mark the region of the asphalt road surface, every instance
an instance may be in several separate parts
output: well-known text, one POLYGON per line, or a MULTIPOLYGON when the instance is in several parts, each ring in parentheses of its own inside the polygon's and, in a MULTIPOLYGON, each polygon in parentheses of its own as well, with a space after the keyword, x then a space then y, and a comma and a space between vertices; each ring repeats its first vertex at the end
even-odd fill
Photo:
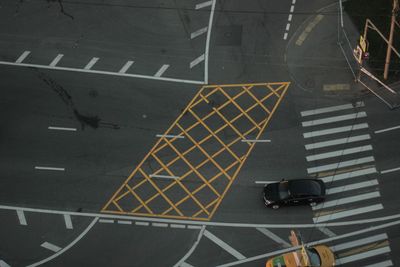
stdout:
MULTIPOLYGON (((354 59, 345 57, 341 45, 339 2, 335 0, 224 1, 168 0, 81 0, 3 0, 0 5, 0 266, 264 266, 267 258, 294 250, 288 238, 291 229, 299 231, 305 244, 327 244, 335 253, 337 266, 400 266, 400 220, 398 195, 400 166, 400 111, 388 109, 382 101, 353 80, 354 59), (269 182, 306 177, 323 179, 328 188, 326 202, 316 206, 283 207, 277 210, 266 208, 262 200, 262 187, 269 182)), ((347 32, 354 39, 358 32, 347 32)), ((351 23, 344 12, 345 23, 351 23)))

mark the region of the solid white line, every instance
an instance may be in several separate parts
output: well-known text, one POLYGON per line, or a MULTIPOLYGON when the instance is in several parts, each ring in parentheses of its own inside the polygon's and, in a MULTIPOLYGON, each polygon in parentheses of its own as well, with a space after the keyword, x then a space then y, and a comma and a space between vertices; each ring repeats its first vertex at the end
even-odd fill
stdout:
POLYGON ((202 28, 192 33, 191 34, 191 39, 193 39, 207 32, 208 27, 203 27, 205 28, 202 28))
POLYGON ((61 248, 55 245, 48 242, 45 242, 41 244, 41 247, 45 248, 54 252, 58 252, 62 249, 61 248))
POLYGON ((119 70, 119 73, 126 73, 127 71, 131 66, 134 62, 135 61, 127 61, 123 67, 119 70))
POLYGON ((341 162, 330 164, 320 166, 309 168, 307 170, 308 174, 316 173, 325 171, 348 167, 356 165, 358 165, 375 161, 374 157, 372 156, 368 156, 370 157, 366 157, 350 160, 341 162))
POLYGON ((366 112, 358 112, 356 113, 348 114, 324 118, 310 121, 306 121, 302 122, 302 126, 305 127, 315 126, 325 124, 336 122, 338 122, 348 120, 352 120, 366 117, 367 116, 366 112))
POLYGON ((397 129, 400 129, 400 126, 397 126, 393 127, 380 130, 375 131, 374 133, 377 133, 375 134, 380 133, 381 133, 397 129))
POLYGON ((114 220, 110 219, 101 219, 100 218, 99 223, 106 223, 110 224, 114 223, 114 220))
POLYGON ((199 4, 196 4, 195 9, 197 10, 205 7, 210 6, 212 5, 213 1, 205 1, 207 2, 203 2, 199 4))
POLYGON ((21 55, 15 62, 15 63, 20 64, 18 63, 22 63, 22 61, 32 52, 28 51, 24 51, 21 55))
POLYGON ((213 23, 213 19, 215 11, 216 0, 212 0, 211 3, 212 1, 211 11, 209 19, 207 35, 206 40, 205 55, 204 74, 204 83, 207 84, 208 84, 209 75, 208 72, 209 58, 210 42, 213 23))
POLYGON ((329 221, 337 219, 351 216, 360 214, 379 210, 383 209, 383 206, 380 204, 377 204, 369 206, 355 209, 353 209, 344 211, 330 214, 317 217, 313 218, 314 223, 320 223, 329 221))
POLYGON ((364 145, 366 146, 362 146, 351 148, 329 152, 318 154, 305 157, 308 162, 313 161, 330 158, 337 157, 345 155, 353 154, 357 153, 361 153, 363 152, 372 150, 372 146, 370 145, 364 145))
POLYGON ((255 184, 264 184, 275 183, 278 181, 255 181, 255 184))
POLYGON ((236 258, 236 259, 241 260, 246 259, 246 257, 239 252, 223 241, 207 230, 204 231, 204 236, 219 246, 227 252, 236 258))
POLYGON ((388 239, 388 237, 386 233, 382 233, 384 234, 379 234, 372 236, 360 239, 353 241, 348 242, 333 246, 330 246, 331 250, 334 252, 335 252, 347 249, 361 246, 379 241, 388 239))
POLYGON ((366 135, 361 135, 350 137, 343 138, 326 141, 314 143, 309 144, 305 145, 306 150, 310 150, 320 148, 349 143, 362 141, 371 139, 371 136, 368 134, 364 134, 366 135))
POLYGON ((180 267, 194 267, 194 266, 189 264, 185 262, 182 262, 180 265, 180 267))
POLYGON ((167 135, 157 134, 156 137, 163 138, 177 138, 181 139, 186 137, 183 136, 177 135, 167 135))
POLYGON ((342 258, 337 259, 336 262, 340 265, 356 261, 365 259, 371 257, 383 254, 388 253, 391 251, 389 247, 387 246, 380 248, 357 254, 350 256, 349 256, 342 258))
POLYGON ((62 249, 56 253, 45 259, 35 263, 29 265, 26 267, 35 267, 43 264, 57 257, 62 254, 66 251, 72 247, 86 235, 93 226, 94 226, 98 219, 98 217, 95 217, 86 229, 73 241, 62 249))
POLYGON ((73 229, 72 220, 71 221, 71 216, 67 214, 64 214, 63 217, 64 217, 65 225, 67 229, 73 229))
POLYGON ((144 226, 149 226, 149 223, 147 222, 142 222, 138 221, 140 222, 135 222, 135 225, 144 226))
POLYGON ((329 237, 333 237, 337 236, 336 234, 329 229, 325 227, 318 227, 318 231, 319 230, 323 233, 329 237))
POLYGON ((241 142, 254 143, 267 143, 271 142, 271 140, 263 139, 258 140, 254 139, 253 140, 251 139, 242 139, 241 142))
POLYGON ((173 228, 184 229, 187 227, 185 225, 181 224, 171 224, 170 227, 173 228))
POLYGON ((39 166, 35 166, 34 169, 39 170, 46 170, 61 171, 65 171, 65 168, 53 167, 47 167, 39 166))
POLYGON ((285 31, 283 39, 286 40, 288 36, 288 33, 286 32, 285 31))
POLYGON ((288 19, 289 22, 291 22, 292 18, 292 14, 289 14, 288 19))
POLYGON ((190 64, 190 69, 191 69, 195 66, 199 64, 201 62, 205 60, 205 54, 202 54, 202 55, 193 60, 190 64))
POLYGON ((337 200, 327 201, 312 207, 312 210, 318 210, 320 209, 334 207, 347 204, 361 201, 374 198, 380 197, 380 195, 379 191, 375 191, 375 192, 366 193, 358 195, 342 198, 337 200))
POLYGON ((164 81, 181 83, 194 84, 198 84, 203 85, 205 81, 200 81, 180 79, 163 77, 157 77, 146 75, 137 74, 121 73, 107 71, 91 70, 87 70, 75 68, 63 67, 56 67, 58 66, 53 67, 46 65, 32 64, 20 63, 22 64, 13 63, 15 62, 0 61, 0 65, 7 65, 23 67, 31 67, 45 69, 58 70, 87 73, 96 74, 116 76, 124 77, 139 78, 144 79, 164 81))
POLYGON ((291 245, 287 242, 272 232, 265 228, 255 228, 259 231, 277 243, 283 246, 284 247, 291 247, 291 245))
POLYGON ((293 13, 294 11, 294 5, 292 5, 290 9, 290 13, 293 13))
POLYGON ((400 167, 395 168, 386 170, 379 172, 382 174, 391 173, 389 172, 399 171, 400 169, 400 167))
POLYGON ((20 225, 27 225, 27 223, 24 212, 23 210, 17 210, 17 212, 16 210, 19 221, 20 225))
POLYGON ((5 262, 6 261, 1 260, 0 261, 0 267, 12 267, 5 262))
POLYGON ((86 70, 88 70, 92 68, 99 59, 100 58, 95 57, 94 56, 84 68, 86 70))
POLYGON ((393 266, 393 262, 391 260, 388 260, 381 262, 373 264, 371 264, 363 267, 388 267, 393 266))
POLYGON ((58 54, 49 65, 51 67, 55 67, 62 58, 63 56, 63 54, 58 54))
POLYGON ((362 124, 358 124, 349 126, 345 126, 341 127, 333 128, 322 130, 309 132, 303 133, 303 137, 306 138, 318 137, 319 136, 327 135, 331 134, 344 132, 357 130, 364 129, 368 128, 369 127, 367 123, 360 123, 362 124))
POLYGON ((69 128, 61 127, 49 126, 48 129, 51 130, 56 130, 71 131, 77 131, 77 129, 75 128, 69 128))
POLYGON ((161 67, 154 76, 157 77, 161 77, 164 73, 169 67, 171 65, 165 64, 162 66, 161 67))
POLYGON ((351 184, 343 186, 336 187, 327 189, 326 191, 326 195, 330 195, 338 193, 340 193, 357 189, 359 189, 367 187, 376 186, 378 185, 378 181, 375 179, 373 180, 371 180, 358 183, 351 184))
POLYGON ((152 223, 152 226, 157 227, 165 227, 163 228, 168 227, 168 224, 164 223, 163 223, 152 223))
POLYGON ((347 104, 322 108, 311 110, 303 111, 300 113, 302 117, 315 115, 338 111, 350 109, 352 109, 355 107, 363 107, 365 106, 364 102, 360 101, 362 102, 357 102, 357 103, 354 107, 353 104, 347 104))
POLYGON ((333 181, 337 181, 346 179, 360 176, 365 175, 377 173, 377 171, 375 167, 370 167, 372 168, 369 168, 343 173, 330 176, 325 176, 327 177, 320 178, 323 182, 328 183, 332 182, 333 181))
POLYGON ((126 221, 118 220, 117 223, 120 224, 127 225, 131 225, 132 223, 132 221, 126 221))
POLYGON ((201 239, 203 235, 205 228, 204 224, 203 226, 199 228, 202 230, 200 230, 196 240, 193 245, 185 255, 172 267, 179 267, 184 266, 185 261, 190 257, 193 252, 197 247, 200 242, 201 239))
POLYGON ((174 179, 178 179, 180 178, 176 176, 162 175, 151 174, 150 176, 149 174, 149 177, 154 178, 159 178, 174 179))

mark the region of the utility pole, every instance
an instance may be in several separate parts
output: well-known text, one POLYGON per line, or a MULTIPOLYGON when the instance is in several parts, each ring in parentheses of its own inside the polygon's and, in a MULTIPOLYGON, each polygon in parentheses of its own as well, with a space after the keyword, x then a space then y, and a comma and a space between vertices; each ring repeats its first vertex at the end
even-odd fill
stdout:
POLYGON ((390 29, 389 40, 387 49, 385 65, 384 70, 384 79, 387 80, 388 76, 390 60, 391 56, 392 46, 393 42, 394 28, 396 20, 397 13, 399 8, 399 4, 398 0, 393 0, 393 4, 391 20, 391 25, 390 29))

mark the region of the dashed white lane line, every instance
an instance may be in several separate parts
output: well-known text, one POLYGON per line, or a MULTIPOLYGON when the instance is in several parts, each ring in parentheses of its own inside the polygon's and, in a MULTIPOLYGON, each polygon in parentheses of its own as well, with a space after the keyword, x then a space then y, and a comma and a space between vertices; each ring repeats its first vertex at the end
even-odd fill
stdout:
POLYGON ((329 182, 343 180, 355 177, 377 173, 377 171, 375 167, 371 167, 371 168, 362 169, 344 173, 338 174, 332 176, 328 176, 321 178, 322 181, 326 183, 331 183, 329 182))
POLYGON ((265 228, 255 228, 259 231, 271 239, 279 244, 280 244, 284 247, 289 248, 287 247, 291 247, 291 245, 287 242, 272 232, 265 228))
POLYGON ((27 225, 27 223, 24 212, 23 210, 17 210, 16 213, 17 211, 17 215, 20 225, 27 225))
POLYGON ((246 259, 246 257, 229 245, 223 241, 207 230, 204 231, 204 236, 219 246, 237 259, 240 260, 246 259))
POLYGON ((193 39, 207 32, 208 28, 209 27, 204 27, 192 33, 191 34, 191 39, 193 39))
POLYGON ((108 219, 101 219, 100 218, 99 223, 106 223, 110 224, 114 223, 114 220, 108 219))
POLYGON ((187 228, 190 229, 202 229, 202 226, 194 225, 188 225, 187 228))
POLYGON ((135 222, 135 225, 144 226, 149 226, 149 223, 147 222, 142 222, 139 221, 135 222))
POLYGON ((365 267, 388 267, 393 266, 393 262, 391 260, 388 260, 384 261, 377 263, 372 264, 364 266, 365 267))
POLYGON ((154 76, 157 77, 161 77, 169 67, 171 65, 167 64, 165 64, 162 66, 161 67, 154 76))
POLYGON ((283 39, 286 40, 288 36, 288 33, 286 32, 285 31, 283 39))
POLYGON ((384 234, 380 234, 364 238, 353 241, 348 242, 333 246, 330 247, 333 252, 335 252, 347 249, 361 246, 372 243, 388 239, 388 237, 386 233, 382 233, 384 234))
POLYGON ((18 64, 23 62, 23 60, 32 52, 28 51, 24 51, 21 55, 21 56, 14 62, 18 64))
POLYGON ((202 54, 202 55, 195 59, 190 63, 190 67, 191 69, 200 63, 205 60, 205 54, 202 54))
POLYGON ((399 129, 400 129, 400 126, 396 126, 394 127, 388 128, 380 130, 375 131, 374 133, 377 134, 385 132, 394 130, 399 129))
POLYGON ((336 157, 353 154, 358 153, 360 153, 373 150, 371 145, 364 145, 366 146, 362 146, 351 148, 329 152, 307 156, 306 159, 308 162, 312 161, 316 161, 318 160, 331 158, 336 157))
POLYGON ((60 60, 61 60, 64 55, 62 54, 58 54, 49 65, 51 67, 56 67, 56 66, 60 60))
POLYGON ((65 225, 67 229, 73 229, 73 225, 72 223, 71 216, 67 214, 64 214, 63 217, 64 217, 65 225))
POLYGON ((12 267, 5 262, 6 261, 1 260, 0 261, 0 267, 12 267))
POLYGON ((161 227, 165 228, 168 227, 168 224, 164 223, 152 223, 152 226, 157 227, 161 227))
POLYGON ((366 157, 355 159, 350 160, 336 163, 324 165, 310 168, 307 169, 308 174, 316 173, 325 171, 348 167, 362 164, 372 162, 376 161, 375 160, 373 156, 368 156, 370 157, 366 157))
POLYGON ((305 145, 306 150, 310 150, 320 148, 344 144, 355 142, 363 141, 371 139, 371 136, 368 134, 364 134, 366 135, 361 135, 343 138, 336 139, 332 140, 314 143, 309 144, 305 145))
POLYGON ((171 229, 172 228, 184 229, 187 227, 185 225, 181 224, 170 224, 171 229))
POLYGON ((348 114, 344 115, 336 116, 320 119, 309 121, 302 122, 302 126, 305 127, 307 127, 319 125, 326 124, 330 123, 356 119, 363 118, 367 116, 366 112, 358 112, 356 113, 348 114))
POLYGON ((213 1, 207 1, 205 2, 201 2, 203 3, 196 4, 195 8, 196 10, 210 6, 211 6, 213 1))
POLYGON ((327 189, 326 191, 326 195, 328 195, 345 192, 358 189, 374 186, 378 186, 378 182, 375 178, 374 180, 371 180, 357 183, 351 184, 346 185, 332 188, 327 189))
POLYGON ((65 168, 57 167, 51 167, 39 166, 35 166, 34 169, 39 170, 44 170, 59 171, 65 171, 65 168))
POLYGON ((61 248, 55 245, 48 242, 45 242, 41 244, 41 247, 45 248, 54 252, 57 252, 61 250, 61 248))
POLYGON ((383 174, 389 173, 397 171, 400 171, 400 167, 398 167, 396 168, 390 169, 381 171, 380 173, 383 174))
POLYGON ((60 127, 53 126, 49 126, 48 128, 49 130, 53 130, 68 131, 77 131, 77 129, 76 128, 60 127))
POLYGON ((134 62, 135 61, 127 61, 125 65, 120 69, 119 73, 126 73, 127 71, 131 66, 134 62))
POLYGON ((287 40, 288 35, 290 27, 293 14, 295 8, 295 4, 296 2, 297 1, 293 0, 290 8, 290 13, 288 17, 288 21, 286 25, 285 32, 283 38, 285 40, 287 40))
POLYGON ((126 221, 118 220, 117 223, 120 224, 127 225, 131 225, 132 223, 132 221, 126 221))
POLYGON ((317 229, 321 231, 323 233, 329 237, 333 237, 337 236, 336 234, 329 229, 325 227, 318 227, 317 229))
POLYGON ((320 223, 329 221, 333 220, 347 217, 365 213, 380 210, 384 207, 380 204, 376 204, 374 205, 368 206, 360 208, 342 211, 343 212, 338 212, 330 214, 320 216, 313 218, 314 223, 320 223))
POLYGON ((332 134, 340 133, 345 132, 358 130, 363 129, 365 129, 369 127, 367 123, 360 123, 362 124, 358 124, 340 127, 333 128, 316 131, 309 132, 303 133, 303 137, 306 138, 310 138, 315 137, 332 134))
POLYGON ((337 264, 335 265, 340 265, 345 264, 356 261, 361 260, 372 257, 387 253, 388 253, 391 251, 389 247, 387 246, 384 247, 372 250, 346 257, 337 259, 336 262, 337 264))
POLYGON ((93 57, 84 68, 86 70, 90 70, 96 63, 99 59, 98 57, 93 57))
POLYGON ((372 192, 353 196, 343 198, 335 200, 330 201, 326 201, 322 203, 312 207, 312 210, 318 210, 320 209, 334 207, 351 203, 357 202, 374 198, 380 197, 380 195, 379 191, 374 191, 376 192, 372 192))

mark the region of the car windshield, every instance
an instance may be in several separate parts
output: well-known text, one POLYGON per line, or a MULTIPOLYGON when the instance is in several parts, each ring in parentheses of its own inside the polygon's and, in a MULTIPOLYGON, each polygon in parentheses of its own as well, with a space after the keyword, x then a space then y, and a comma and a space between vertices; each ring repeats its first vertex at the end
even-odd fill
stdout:
POLYGON ((306 249, 308 257, 310 262, 309 262, 311 266, 313 266, 317 267, 321 266, 321 260, 319 255, 317 251, 313 248, 308 248, 306 249))
POLYGON ((279 195, 280 199, 287 199, 289 196, 288 183, 286 180, 285 182, 281 182, 279 185, 279 195))

